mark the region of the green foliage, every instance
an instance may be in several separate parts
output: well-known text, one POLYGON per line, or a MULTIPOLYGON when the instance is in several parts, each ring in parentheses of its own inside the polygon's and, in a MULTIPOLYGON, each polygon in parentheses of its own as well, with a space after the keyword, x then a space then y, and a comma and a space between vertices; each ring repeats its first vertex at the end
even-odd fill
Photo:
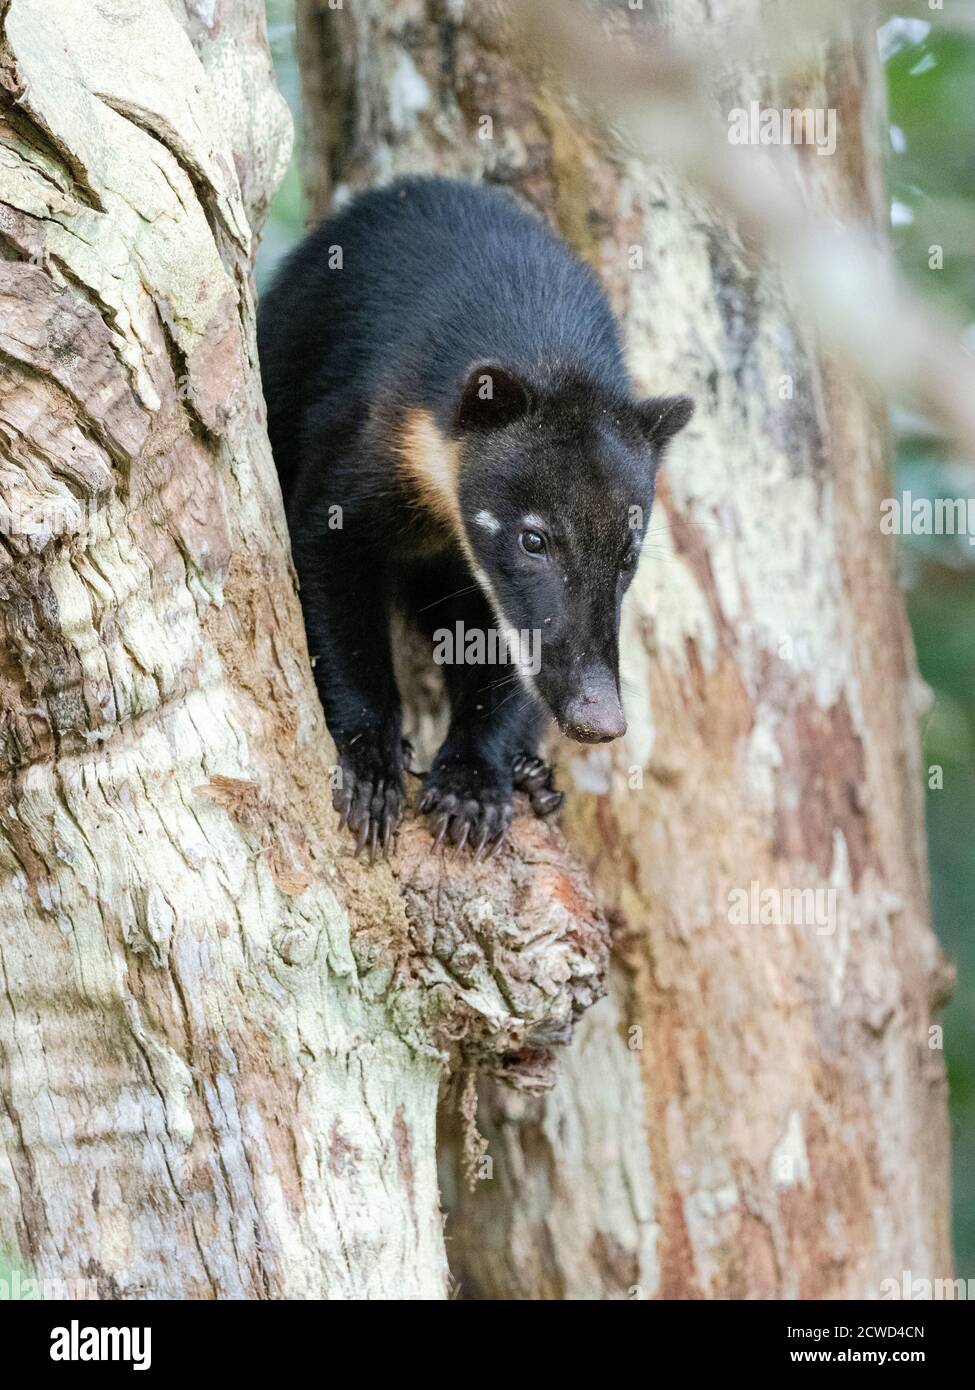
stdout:
POLYGON ((887 63, 892 149, 889 165, 889 186, 893 201, 911 214, 912 222, 895 225, 893 235, 900 265, 907 276, 941 307, 970 323, 975 297, 975 38, 933 29, 921 43, 904 45, 887 63), (944 270, 931 271, 929 263, 932 246, 944 249, 944 270))
POLYGON ((300 167, 301 111, 300 102, 300 84, 295 52, 295 26, 292 0, 267 0, 268 34, 279 88, 290 106, 295 128, 295 148, 286 174, 272 201, 256 263, 256 280, 259 293, 266 288, 277 264, 304 231, 305 209, 300 167))
MULTIPOLYGON (((944 1017, 953 1140, 954 1234, 959 1276, 975 1276, 975 934, 972 929, 975 895, 975 549, 964 536, 906 536, 902 541, 909 609, 921 672, 934 691, 935 703, 924 732, 925 766, 943 768, 942 776, 928 776, 927 821, 933 911, 937 932, 958 971, 958 987, 944 1017)), ((886 62, 893 147, 889 163, 889 189, 897 208, 893 238, 900 268, 925 297, 964 328, 975 323, 975 38, 939 28, 936 22, 919 42, 905 42, 886 62), (943 269, 932 268, 933 248, 942 247, 943 269)), ((898 448, 896 484, 917 496, 975 498, 975 463, 958 459, 940 442, 905 433, 898 448)), ((974 352, 975 339, 969 327, 964 338, 974 352)))

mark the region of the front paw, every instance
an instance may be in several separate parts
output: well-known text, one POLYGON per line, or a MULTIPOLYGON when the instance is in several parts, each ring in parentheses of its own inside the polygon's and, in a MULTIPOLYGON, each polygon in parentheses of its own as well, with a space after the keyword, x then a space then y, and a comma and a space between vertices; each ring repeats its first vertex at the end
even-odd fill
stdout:
POLYGON ((563 804, 564 794, 555 787, 553 768, 538 757, 526 752, 516 758, 513 765, 514 787, 527 795, 534 811, 537 816, 544 817, 557 813, 563 804))
POLYGON ((435 847, 447 842, 456 846, 458 853, 466 844, 473 853, 475 861, 493 856, 503 843, 513 816, 512 789, 510 781, 492 770, 474 763, 449 763, 432 769, 424 780, 424 791, 418 810, 430 817, 435 847))
POLYGON ((374 863, 379 847, 387 855, 400 816, 403 799, 403 774, 410 747, 398 737, 370 731, 354 737, 339 754, 340 783, 333 791, 333 806, 339 816, 339 825, 349 828, 356 842, 356 858, 368 847, 370 863, 374 863))

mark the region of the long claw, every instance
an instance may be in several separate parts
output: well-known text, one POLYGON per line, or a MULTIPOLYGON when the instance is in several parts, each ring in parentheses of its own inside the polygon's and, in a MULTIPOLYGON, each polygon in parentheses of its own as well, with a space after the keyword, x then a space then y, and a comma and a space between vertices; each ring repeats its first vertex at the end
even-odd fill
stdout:
POLYGON ((383 853, 388 859, 390 846, 392 841, 395 824, 395 817, 391 814, 387 814, 383 822, 382 843, 383 853))
POLYGON ((356 846, 354 858, 358 860, 366 845, 368 840, 370 828, 370 821, 368 815, 357 829, 350 826, 356 837, 356 846))
POLYGON ((474 852, 473 857, 475 863, 480 862, 490 838, 491 833, 491 829, 490 825, 485 825, 476 843, 473 847, 474 852))
POLYGON ((443 843, 449 825, 450 819, 450 815, 445 812, 435 824, 436 834, 434 840, 433 848, 438 849, 443 843))
POLYGON ((507 831, 505 830, 494 840, 485 857, 488 860, 492 859, 498 852, 504 843, 507 837, 507 831))
POLYGON ((379 832, 379 824, 378 820, 373 820, 371 824, 371 830, 369 838, 369 862, 371 867, 375 863, 379 832))
POLYGON ((472 824, 468 821, 464 821, 463 830, 459 839, 455 842, 456 846, 451 859, 454 860, 459 856, 468 840, 472 824))

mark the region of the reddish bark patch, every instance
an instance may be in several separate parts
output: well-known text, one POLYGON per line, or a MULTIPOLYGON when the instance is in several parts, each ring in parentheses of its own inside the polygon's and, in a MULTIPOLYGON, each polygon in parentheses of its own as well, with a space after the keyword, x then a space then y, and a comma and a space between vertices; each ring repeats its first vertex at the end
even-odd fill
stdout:
POLYGON ((718 1291, 719 1296, 736 1299, 759 1299, 772 1300, 782 1297, 773 1234, 768 1224, 755 1213, 745 1211, 736 1232, 724 1287, 718 1291))
POLYGON ((776 809, 774 853, 780 860, 813 863, 825 878, 832 866, 834 831, 841 830, 846 841, 854 889, 874 857, 864 799, 866 778, 864 750, 844 698, 825 711, 809 699, 795 706, 778 727, 777 738, 783 761, 776 774, 776 809))
MULTIPOLYGON (((708 603, 718 634, 720 646, 724 651, 733 652, 738 651, 738 636, 726 619, 719 597, 711 565, 710 555, 705 537, 700 527, 682 519, 673 498, 665 471, 658 478, 656 490, 657 505, 662 506, 671 529, 674 549, 687 563, 708 603)), ((656 525, 657 512, 655 508, 654 517, 656 525)))
POLYGON ((405 1119, 403 1105, 396 1109, 393 1124, 393 1136, 397 1159, 398 1170, 407 1193, 411 1209, 415 1212, 415 1179, 410 1130, 405 1119))
POLYGON ((241 343, 240 324, 235 296, 229 294, 223 298, 200 343, 187 357, 187 400, 207 429, 218 435, 223 433, 230 418, 243 399, 243 391, 247 370, 241 343))
MULTIPOLYGON (((869 1135, 862 1132, 863 1116, 857 1115, 858 1150, 849 1150, 835 1132, 831 1133, 811 1110, 805 1117, 806 1144, 811 1183, 782 1191, 778 1203, 788 1243, 788 1262, 799 1273, 799 1299, 831 1298, 843 1294, 848 1266, 875 1240, 871 1213, 882 1198, 876 1175, 879 1171, 869 1135)), ((834 1075, 827 1082, 838 1096, 850 1093, 850 1082, 834 1075)))
POLYGON ((247 841, 266 861, 278 890, 290 896, 300 896, 312 882, 309 848, 302 832, 292 824, 284 813, 274 807, 255 782, 214 774, 206 783, 194 788, 194 795, 210 801, 226 810, 247 841))
POLYGON ((329 1168, 336 1176, 340 1177, 357 1166, 362 1161, 362 1154, 359 1148, 348 1140, 341 1130, 339 1123, 335 1122, 329 1136, 328 1159, 329 1168))
POLYGON ((83 412, 83 421, 120 461, 130 461, 139 454, 148 433, 149 417, 129 385, 128 375, 115 354, 112 335, 98 311, 69 290, 60 290, 43 269, 25 263, 0 262, 0 353, 55 382, 83 412))
POLYGON ((582 920, 588 920, 592 914, 592 903, 582 893, 577 883, 564 872, 541 873, 538 887, 540 896, 544 897, 550 894, 553 899, 561 903, 568 912, 582 920))
POLYGON ((657 1296, 662 1300, 677 1299, 693 1299, 702 1297, 701 1291, 693 1281, 694 1255, 685 1220, 681 1195, 675 1187, 670 1186, 661 1214, 660 1268, 661 1272, 660 1285, 657 1296))

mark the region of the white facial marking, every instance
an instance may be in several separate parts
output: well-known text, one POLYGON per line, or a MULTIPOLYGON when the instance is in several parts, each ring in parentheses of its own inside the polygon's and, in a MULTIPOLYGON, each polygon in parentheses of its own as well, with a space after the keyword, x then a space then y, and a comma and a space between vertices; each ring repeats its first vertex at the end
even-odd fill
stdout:
POLYGON ((536 697, 541 698, 533 679, 533 662, 530 658, 526 660, 522 651, 522 645, 519 633, 508 621, 488 576, 481 568, 474 564, 472 570, 474 577, 482 589, 495 616, 500 631, 506 640, 515 668, 525 688, 536 697))
POLYGON ((500 523, 489 511, 483 510, 475 516, 475 523, 483 529, 491 533, 496 533, 500 528, 500 523))

